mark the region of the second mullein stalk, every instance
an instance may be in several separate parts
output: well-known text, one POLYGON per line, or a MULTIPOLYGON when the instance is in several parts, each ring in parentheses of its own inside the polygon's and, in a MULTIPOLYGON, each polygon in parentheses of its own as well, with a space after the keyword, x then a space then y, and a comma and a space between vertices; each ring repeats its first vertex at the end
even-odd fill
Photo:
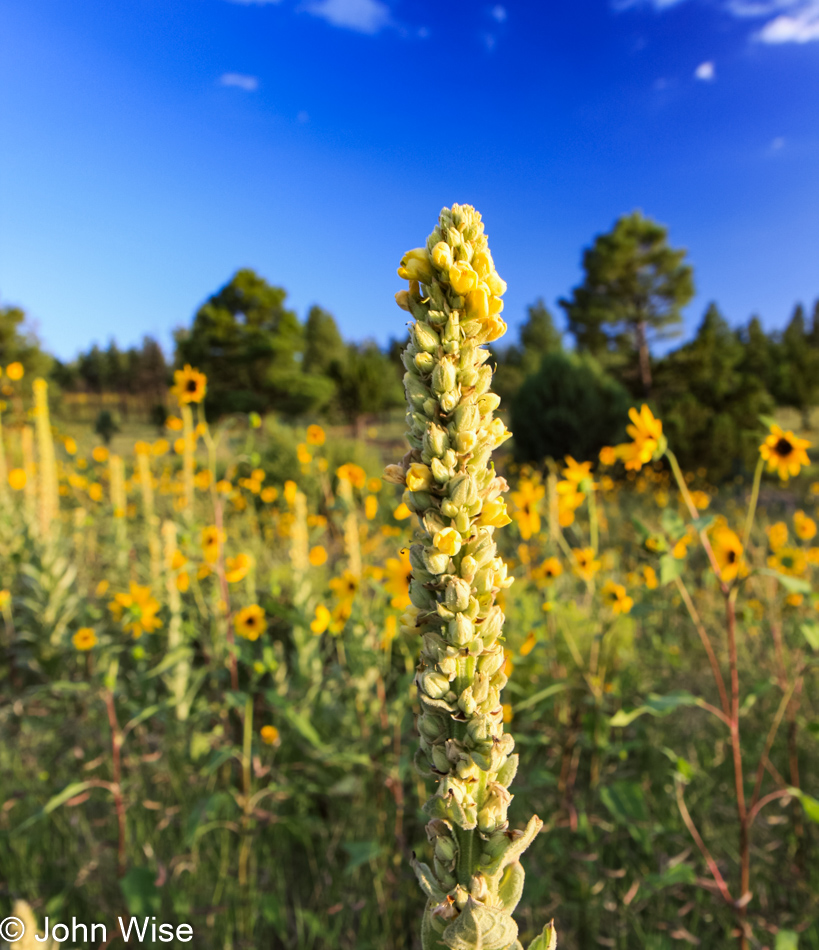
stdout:
MULTIPOLYGON (((509 788, 519 764, 511 734, 505 733, 500 693, 507 681, 502 644, 503 610, 495 601, 498 592, 513 583, 497 553, 494 532, 510 521, 502 495, 509 486, 496 474, 490 456, 511 435, 494 413, 501 401, 491 390, 492 375, 487 344, 501 337, 507 328, 500 315, 505 284, 496 273, 479 214, 471 206, 445 208, 425 247, 406 253, 398 273, 411 284, 395 298, 413 317, 410 342, 403 354, 410 450, 399 465, 389 466, 385 477, 405 486, 404 503, 417 515, 419 528, 409 552, 412 567, 411 604, 401 621, 403 630, 421 636, 421 656, 417 674, 420 745, 415 762, 422 773, 437 779, 437 788, 424 807, 430 818, 426 831, 433 849, 432 867, 413 859, 415 871, 428 899, 422 925, 423 950, 523 950, 512 915, 523 891, 524 872, 519 859, 543 825, 535 815, 523 831, 511 830, 506 813, 512 798, 509 788)), ((556 944, 551 923, 530 945, 530 950, 551 950, 556 944)))

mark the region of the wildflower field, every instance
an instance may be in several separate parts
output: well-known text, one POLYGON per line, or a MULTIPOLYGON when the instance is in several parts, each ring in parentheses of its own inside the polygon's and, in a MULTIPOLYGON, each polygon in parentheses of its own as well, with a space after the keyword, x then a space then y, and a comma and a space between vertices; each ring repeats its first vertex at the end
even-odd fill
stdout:
POLYGON ((648 403, 634 403, 627 440, 590 458, 548 459, 516 466, 482 346, 504 333, 498 302, 505 288, 476 229, 468 253, 445 231, 402 261, 399 304, 416 319, 405 355, 410 455, 403 418, 385 414, 355 439, 347 428, 238 413, 207 421, 202 406, 208 379, 193 366, 177 369, 165 431, 134 425, 106 446, 83 424, 50 417, 48 386, 16 364, 4 366, 0 490, 0 664, 0 902, 26 921, 115 920, 120 913, 190 923, 200 948, 408 950, 423 947, 554 947, 548 921, 554 917, 560 948, 819 948, 819 703, 816 686, 819 648, 819 478, 795 424, 779 416, 760 421, 757 468, 715 488, 704 468, 684 471, 648 403), (518 856, 525 846, 527 877, 515 925, 507 915, 521 899, 518 856), (465 849, 480 835, 482 871, 476 851, 463 881, 465 849))

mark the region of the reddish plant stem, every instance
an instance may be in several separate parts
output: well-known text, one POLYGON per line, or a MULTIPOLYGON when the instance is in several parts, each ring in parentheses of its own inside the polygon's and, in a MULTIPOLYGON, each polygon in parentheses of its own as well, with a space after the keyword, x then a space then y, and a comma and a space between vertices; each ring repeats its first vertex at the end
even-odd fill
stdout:
POLYGON ((682 784, 679 780, 676 784, 676 795, 679 809, 684 822, 707 864, 714 880, 721 894, 727 903, 733 904, 733 899, 727 885, 718 868, 715 861, 710 853, 692 819, 685 803, 682 788, 682 784))
POLYGON ((741 747, 739 729, 739 702, 740 698, 736 636, 736 613, 735 608, 736 590, 732 590, 726 598, 727 624, 727 632, 729 655, 731 696, 730 729, 733 758, 738 817, 740 825, 739 845, 741 868, 740 892, 738 913, 740 918, 739 950, 748 950, 748 940, 746 931, 747 903, 742 900, 750 890, 750 859, 748 817, 745 797, 741 747))
POLYGON ((123 735, 118 722, 115 705, 113 691, 106 688, 104 695, 111 736, 112 764, 112 775, 113 781, 110 786, 111 792, 114 799, 118 825, 117 876, 122 878, 125 873, 126 851, 126 826, 125 809, 121 783, 121 749, 123 742, 123 735))
POLYGON ((227 618, 227 626, 226 637, 229 653, 231 687, 233 691, 238 691, 238 665, 235 644, 235 637, 230 610, 230 594, 225 572, 224 551, 222 540, 223 532, 223 511, 221 501, 214 492, 214 514, 218 537, 217 573, 220 586, 220 591, 227 618))
POLYGON ((730 708, 724 680, 711 640, 701 620, 687 588, 681 578, 677 576, 676 584, 702 642, 708 656, 712 671, 719 693, 723 712, 727 718, 730 714, 730 708))

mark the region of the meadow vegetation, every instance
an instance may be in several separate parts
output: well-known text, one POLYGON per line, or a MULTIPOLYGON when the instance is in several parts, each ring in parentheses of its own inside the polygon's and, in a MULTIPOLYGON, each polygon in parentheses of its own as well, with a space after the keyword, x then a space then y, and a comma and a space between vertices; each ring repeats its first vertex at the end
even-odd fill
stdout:
MULTIPOLYGON (((505 613, 494 686, 505 684, 496 739, 511 732, 520 761, 513 795, 476 820, 484 841, 537 813, 544 825, 527 843, 525 891, 516 915, 519 940, 528 946, 554 916, 561 948, 819 948, 819 707, 818 476, 807 454, 812 393, 775 398, 749 363, 752 332, 744 342, 710 310, 694 343, 647 365, 638 333, 587 320, 587 355, 562 355, 541 308, 530 311, 527 346, 503 351, 495 381, 522 424, 520 437, 495 452, 495 472, 510 484, 505 507, 494 495, 456 530, 438 524, 421 563, 412 551, 414 514, 428 515, 431 478, 446 485, 456 474, 417 460, 383 471, 406 451, 390 382, 380 404, 370 398, 391 359, 372 347, 334 348, 344 362, 323 361, 321 345, 307 361, 303 329, 282 311, 277 325, 293 345, 276 350, 271 373, 242 359, 245 329, 233 357, 249 374, 235 389, 212 335, 243 327, 263 344, 265 321, 234 320, 241 308, 225 289, 198 316, 169 396, 154 391, 105 438, 57 408, 56 394, 83 390, 65 369, 13 359, 3 364, 0 445, 0 911, 25 900, 39 920, 113 921, 124 912, 192 924, 201 948, 417 949, 427 898, 417 886, 412 865, 431 860, 436 878, 426 915, 446 924, 463 914, 470 898, 456 893, 464 834, 434 800, 441 790, 414 765, 422 725, 423 768, 440 779, 447 769, 430 700, 449 702, 441 671, 430 669, 434 635, 423 628, 426 663, 419 675, 418 588, 410 595, 412 574, 450 572, 450 560, 505 613), (490 526, 502 561, 477 580, 455 534, 490 526), (592 433, 576 420, 617 406, 610 425, 592 433), (540 403, 554 414, 545 437, 530 419, 540 403), (587 381, 562 409, 559 400, 579 379, 587 381)), ((411 288, 398 302, 419 320, 422 253, 401 265, 411 288)), ((467 305, 487 344, 503 332, 489 303, 493 294, 467 305)), ((420 360, 418 377, 442 405, 452 388, 420 360)), ((786 386, 776 369, 786 339, 768 341, 770 387, 786 386)), ((420 400, 410 445, 421 451, 425 394, 406 385, 420 400)), ((478 767, 510 780, 488 747, 478 767)), ((333 335, 324 313, 312 315, 314 340, 333 335)), ((575 293, 573 320, 602 311, 575 293)), ((687 277, 678 275, 674 306, 684 303, 687 277)), ((490 451, 509 435, 498 418, 490 451)), ((457 264, 438 251, 442 274, 457 264)), ((812 349, 791 352, 808 366, 812 349)), ((634 219, 617 240, 633 240, 634 219)), ((283 309, 275 293, 263 307, 283 309)))

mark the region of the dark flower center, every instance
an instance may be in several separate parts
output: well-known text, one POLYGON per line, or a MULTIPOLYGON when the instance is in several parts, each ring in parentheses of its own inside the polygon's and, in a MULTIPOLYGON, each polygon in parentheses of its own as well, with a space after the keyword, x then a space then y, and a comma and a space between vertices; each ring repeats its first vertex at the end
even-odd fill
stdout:
POLYGON ((727 560, 729 564, 735 563, 737 559, 736 551, 730 550, 727 554, 727 560))
POLYGON ((775 453, 783 458, 788 455, 793 451, 793 447, 789 440, 781 436, 777 442, 774 448, 775 453))

